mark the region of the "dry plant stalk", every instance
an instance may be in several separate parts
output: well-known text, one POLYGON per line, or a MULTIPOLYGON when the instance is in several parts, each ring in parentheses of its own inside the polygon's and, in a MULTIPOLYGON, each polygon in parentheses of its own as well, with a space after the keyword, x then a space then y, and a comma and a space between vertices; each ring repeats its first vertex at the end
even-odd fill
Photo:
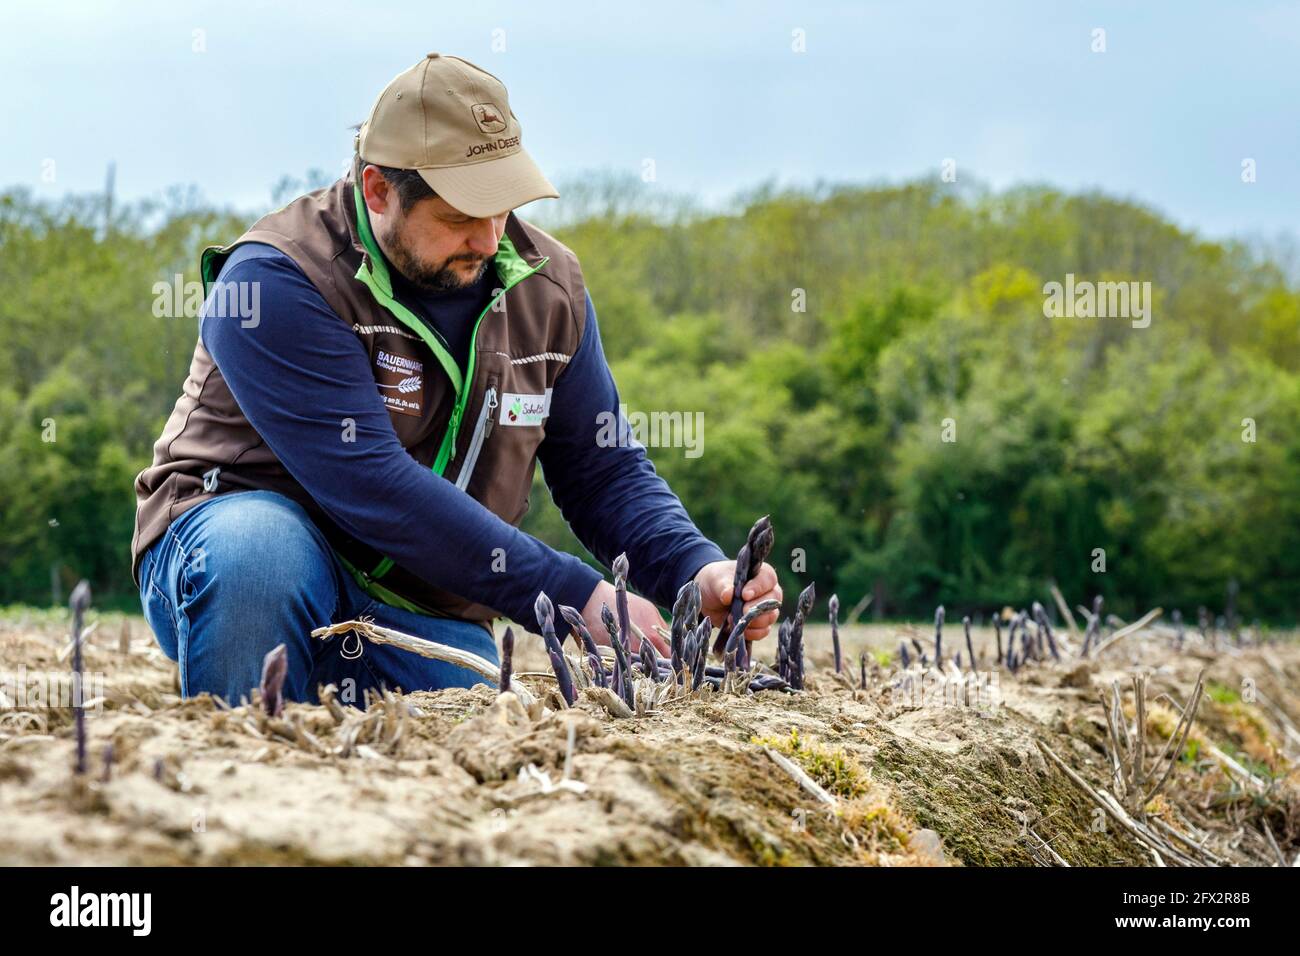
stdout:
POLYGON ((763 744, 762 749, 772 760, 779 767, 794 779, 801 787, 823 803, 832 808, 838 808, 838 801, 819 784, 814 780, 793 761, 763 744))
POLYGON ((1145 752, 1146 680, 1144 675, 1134 675, 1135 721, 1130 729, 1122 712, 1122 695, 1117 681, 1109 698, 1103 695, 1102 701, 1109 732, 1113 782, 1120 799, 1103 789, 1091 786, 1043 741, 1036 741, 1037 746, 1067 777, 1149 852, 1156 866, 1167 866, 1166 862, 1181 866, 1222 866, 1224 861, 1189 836, 1179 832, 1157 817, 1147 817, 1145 808, 1164 788, 1182 751, 1203 694, 1204 676, 1203 670, 1161 755, 1148 765, 1145 752))
POLYGON ((1109 697, 1103 693, 1102 702, 1108 726, 1113 781, 1116 792, 1126 808, 1141 819, 1145 819, 1145 808, 1161 791, 1169 780, 1187 739, 1203 693, 1204 675, 1202 670, 1189 701, 1184 707, 1162 753, 1148 764, 1146 749, 1146 694, 1147 676, 1135 673, 1132 678, 1135 707, 1135 719, 1131 729, 1126 722, 1123 711, 1123 695, 1118 681, 1114 682, 1109 697))
POLYGON ((1078 629, 1073 615, 1062 593, 1054 581, 1050 586, 1050 591, 1055 602, 1063 617, 1066 622, 1071 635, 1078 636, 1078 629))
MULTIPOLYGON (((442 661, 471 670, 485 678, 486 683, 494 683, 500 678, 499 666, 473 653, 437 643, 376 625, 371 619, 361 619, 342 622, 313 630, 310 635, 322 640, 340 633, 355 632, 360 637, 377 644, 387 644, 430 659, 442 661)), ((529 690, 516 680, 512 680, 510 687, 527 709, 537 699, 529 690)))
MULTIPOLYGON (((1133 820, 1116 800, 1104 790, 1097 790, 1090 785, 1063 761, 1051 748, 1041 741, 1035 741, 1040 750, 1056 764, 1068 778, 1096 803, 1129 834, 1137 839, 1152 856, 1154 864, 1159 867, 1165 867, 1164 855, 1173 853, 1167 842, 1138 822, 1133 820)), ((1183 857, 1174 857, 1181 865, 1196 865, 1183 857)))
POLYGON ((1102 651, 1124 638, 1140 630, 1157 619, 1163 612, 1162 608, 1157 607, 1150 611, 1137 621, 1121 628, 1104 641, 1097 645, 1092 653, 1099 655, 1102 651))
POLYGON ((583 688, 582 694, 602 706, 611 717, 618 718, 630 718, 634 716, 634 711, 624 700, 607 687, 593 685, 583 688))

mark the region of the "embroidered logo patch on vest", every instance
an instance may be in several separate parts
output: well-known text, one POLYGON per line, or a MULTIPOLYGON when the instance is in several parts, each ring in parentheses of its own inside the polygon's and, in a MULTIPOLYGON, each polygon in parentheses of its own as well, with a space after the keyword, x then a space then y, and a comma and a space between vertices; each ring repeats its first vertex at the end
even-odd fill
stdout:
POLYGON ((384 401, 389 410, 406 415, 420 416, 422 409, 423 362, 417 359, 392 353, 379 348, 372 359, 375 367, 376 381, 384 401))
POLYGON ((508 426, 541 426, 548 416, 552 390, 548 388, 543 395, 511 393, 503 393, 500 404, 499 423, 508 426))

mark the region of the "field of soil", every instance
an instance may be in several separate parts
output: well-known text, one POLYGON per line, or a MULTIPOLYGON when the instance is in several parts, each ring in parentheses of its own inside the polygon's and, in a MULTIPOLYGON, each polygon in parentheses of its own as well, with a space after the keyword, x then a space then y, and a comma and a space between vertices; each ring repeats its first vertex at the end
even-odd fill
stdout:
MULTIPOLYGON (((86 773, 77 776, 73 709, 17 692, 17 677, 49 687, 68 670, 68 613, 10 611, 0 624, 0 864, 285 864, 1058 865, 1292 865, 1300 854, 1300 645, 1287 634, 1203 637, 1191 628, 1181 642, 1159 622, 1115 641, 1087 660, 1077 655, 1080 639, 1062 632, 1063 660, 1028 661, 1014 675, 994 664, 992 629, 973 632, 982 680, 945 684, 913 660, 905 673, 896 657, 900 639, 932 645, 932 628, 908 625, 843 628, 845 674, 834 673, 828 626, 807 629, 807 690, 738 695, 710 691, 671 699, 646 716, 616 719, 588 698, 566 709, 555 692, 540 638, 528 634, 516 649, 515 675, 543 701, 531 709, 490 687, 388 696, 368 708, 291 704, 273 719, 256 703, 230 708, 207 697, 179 700, 175 666, 158 651, 142 619, 91 612, 84 656, 88 682, 86 773), (1137 753, 1143 782, 1137 800, 1118 793, 1108 710, 1102 700, 1119 683, 1118 733, 1137 753), (1185 739, 1176 725, 1204 670, 1204 692, 1185 739), (1144 675, 1143 732, 1138 742, 1133 675, 1144 675)), ((754 646, 759 660, 771 660, 771 639, 754 646)))

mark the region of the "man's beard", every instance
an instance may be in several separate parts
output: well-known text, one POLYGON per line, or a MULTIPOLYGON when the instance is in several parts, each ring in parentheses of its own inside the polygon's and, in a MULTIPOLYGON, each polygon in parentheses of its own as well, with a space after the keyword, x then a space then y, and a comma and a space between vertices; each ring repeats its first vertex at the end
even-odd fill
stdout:
POLYGON ((465 288, 479 281, 487 267, 487 258, 470 254, 463 254, 450 257, 435 267, 419 259, 405 243, 394 223, 383 235, 385 252, 395 268, 413 285, 425 291, 440 292, 454 291, 465 288), (478 260, 479 267, 469 276, 455 268, 453 264, 478 260))

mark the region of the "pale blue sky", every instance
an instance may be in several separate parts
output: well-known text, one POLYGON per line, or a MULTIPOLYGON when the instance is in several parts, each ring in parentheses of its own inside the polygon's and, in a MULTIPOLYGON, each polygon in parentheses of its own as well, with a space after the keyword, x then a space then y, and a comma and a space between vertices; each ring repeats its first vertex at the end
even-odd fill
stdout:
POLYGON ((1213 236, 1274 234, 1295 228, 1300 202, 1300 3, 1123 2, 676 3, 436 2, 57 2, 6 5, 0 15, 0 80, 4 95, 0 188, 23 184, 44 196, 101 188, 108 162, 116 161, 118 193, 128 199, 160 194, 170 184, 195 184, 206 199, 253 211, 266 208, 276 179, 314 167, 338 171, 351 151, 351 132, 386 81, 432 49, 464 56, 503 78, 524 129, 524 144, 555 181, 598 167, 640 175, 643 158, 655 159, 658 188, 715 202, 773 176, 781 182, 900 180, 937 172, 944 157, 955 158, 959 175, 999 187, 1029 180, 1074 189, 1094 187, 1151 204, 1179 223, 1213 236), (1244 186, 1239 172, 1245 156, 1257 160, 1258 182, 1244 186), (807 53, 791 52, 791 30, 806 30, 807 53), (1107 52, 1091 53, 1092 31, 1105 28, 1107 52), (206 53, 192 52, 195 29, 205 30, 206 53), (54 159, 55 182, 42 181, 42 163, 54 159), (504 30, 505 52, 493 51, 493 30, 504 30))

